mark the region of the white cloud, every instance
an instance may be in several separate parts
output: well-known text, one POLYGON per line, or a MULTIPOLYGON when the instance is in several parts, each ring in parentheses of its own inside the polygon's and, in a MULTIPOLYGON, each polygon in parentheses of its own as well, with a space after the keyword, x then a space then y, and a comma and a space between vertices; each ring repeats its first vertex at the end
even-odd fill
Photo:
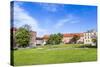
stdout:
POLYGON ((78 23, 80 21, 75 17, 72 15, 68 15, 66 18, 58 20, 57 24, 55 24, 55 28, 57 29, 63 26, 67 23, 73 23, 71 24, 78 23))
POLYGON ((74 20, 72 21, 69 22, 73 24, 75 23, 79 23, 81 21, 79 20, 74 20))
MULTIPOLYGON (((50 12, 55 12, 59 10, 59 5, 55 4, 48 3, 42 4, 44 3, 40 3, 40 6, 44 9, 50 12)), ((61 6, 60 5, 60 7, 61 7, 61 6)))
POLYGON ((14 16, 13 20, 14 18, 14 23, 15 27, 19 27, 25 24, 27 24, 31 26, 32 28, 32 30, 37 31, 39 33, 43 33, 47 31, 46 29, 43 29, 39 27, 38 22, 35 18, 29 15, 27 11, 20 7, 20 4, 18 4, 14 3, 14 16))
POLYGON ((71 19, 62 19, 60 20, 59 20, 57 24, 56 23, 55 28, 60 28, 61 27, 71 19))

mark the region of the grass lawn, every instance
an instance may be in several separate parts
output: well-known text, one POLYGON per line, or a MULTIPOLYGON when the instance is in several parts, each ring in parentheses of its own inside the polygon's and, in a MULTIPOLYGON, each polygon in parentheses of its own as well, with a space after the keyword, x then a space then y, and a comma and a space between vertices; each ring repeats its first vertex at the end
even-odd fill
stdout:
POLYGON ((77 62, 90 61, 96 61, 97 59, 97 49, 95 48, 77 48, 80 46, 76 44, 76 45, 69 44, 69 45, 67 44, 65 45, 60 45, 46 46, 35 48, 30 48, 22 49, 14 50, 14 64, 15 66, 24 65, 28 65, 43 64, 47 64, 62 63, 77 62))

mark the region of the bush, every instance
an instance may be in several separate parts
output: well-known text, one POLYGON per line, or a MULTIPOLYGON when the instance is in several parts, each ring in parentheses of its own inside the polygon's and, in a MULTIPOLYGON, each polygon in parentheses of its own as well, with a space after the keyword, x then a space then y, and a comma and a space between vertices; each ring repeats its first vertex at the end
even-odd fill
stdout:
POLYGON ((97 46, 93 46, 90 44, 86 44, 79 47, 82 48, 97 48, 97 46))

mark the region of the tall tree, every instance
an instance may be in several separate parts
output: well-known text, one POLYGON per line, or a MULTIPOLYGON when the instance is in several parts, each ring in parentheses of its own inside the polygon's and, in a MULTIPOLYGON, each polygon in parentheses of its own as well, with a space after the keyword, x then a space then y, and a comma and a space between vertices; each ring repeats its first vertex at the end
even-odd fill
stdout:
POLYGON ((30 38, 31 37, 30 34, 29 28, 28 28, 24 26, 22 27, 21 27, 17 30, 15 34, 16 42, 18 45, 19 46, 20 46, 24 47, 29 46, 30 38))

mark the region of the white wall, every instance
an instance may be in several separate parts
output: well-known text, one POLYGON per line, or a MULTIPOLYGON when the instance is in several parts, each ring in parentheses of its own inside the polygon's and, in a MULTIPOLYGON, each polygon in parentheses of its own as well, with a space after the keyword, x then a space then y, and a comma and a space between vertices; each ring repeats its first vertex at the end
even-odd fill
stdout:
POLYGON ((84 33, 84 44, 92 44, 93 42, 92 43, 92 38, 90 37, 94 36, 98 36, 96 34, 96 32, 93 32, 89 33, 84 33))

